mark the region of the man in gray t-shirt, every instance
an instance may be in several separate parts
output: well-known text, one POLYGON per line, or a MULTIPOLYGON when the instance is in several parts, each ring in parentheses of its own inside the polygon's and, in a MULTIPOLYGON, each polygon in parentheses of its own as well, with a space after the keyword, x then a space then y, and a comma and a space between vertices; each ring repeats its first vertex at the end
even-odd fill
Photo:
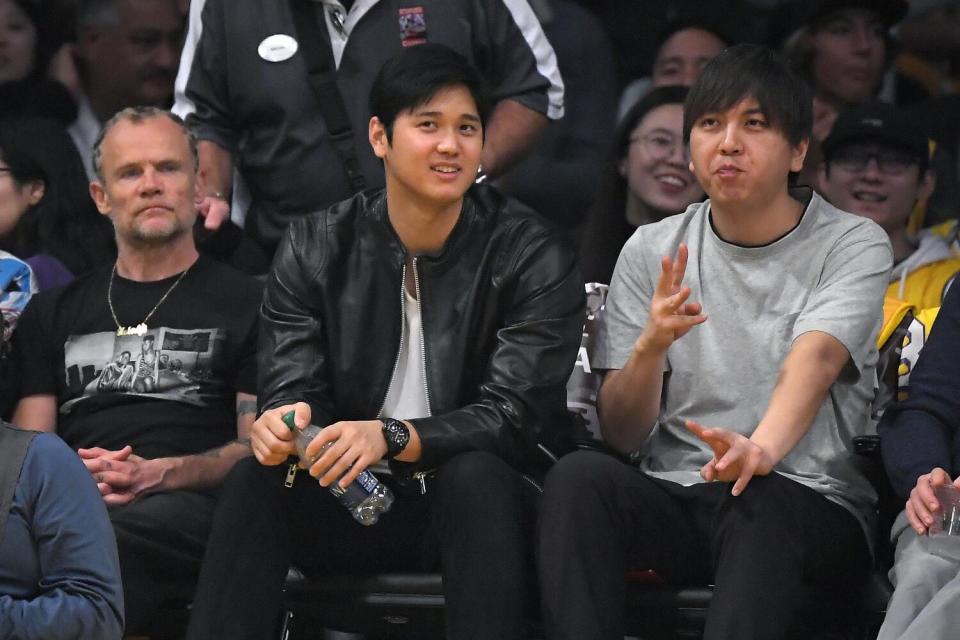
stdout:
POLYGON ((691 166, 710 199, 660 223, 639 228, 619 256, 598 336, 595 366, 608 371, 599 394, 600 428, 606 443, 623 454, 639 451, 640 471, 605 455, 585 452, 563 458, 548 477, 541 514, 540 566, 546 628, 550 638, 622 638, 624 571, 651 568, 668 580, 716 584, 704 638, 782 638, 795 622, 805 591, 851 587, 869 565, 868 532, 874 492, 854 466, 849 442, 867 427, 877 353, 874 344, 882 316, 882 298, 893 256, 884 232, 872 222, 839 211, 808 189, 788 189, 788 175, 802 168, 810 127, 810 99, 804 86, 769 51, 749 44, 730 48, 707 67, 686 100, 684 130, 690 141, 691 166))

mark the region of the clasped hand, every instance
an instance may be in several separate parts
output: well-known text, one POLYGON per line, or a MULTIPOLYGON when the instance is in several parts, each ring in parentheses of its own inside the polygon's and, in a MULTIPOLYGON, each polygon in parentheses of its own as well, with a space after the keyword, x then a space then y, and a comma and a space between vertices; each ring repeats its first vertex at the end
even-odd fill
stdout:
MULTIPOLYGON (((311 476, 316 477, 322 486, 328 486, 340 479, 339 485, 345 488, 367 467, 381 460, 387 454, 387 446, 382 433, 382 422, 378 420, 336 422, 322 429, 305 450, 307 460, 314 460, 308 470, 311 476)), ((297 403, 265 411, 254 423, 251 433, 251 446, 258 461, 265 465, 281 464, 289 455, 296 455, 295 436, 282 420, 282 416, 291 410, 295 412, 294 422, 299 430, 310 424, 311 412, 307 403, 297 403)))
MULTIPOLYGON (((939 467, 926 474, 920 476, 906 503, 905 508, 908 520, 920 536, 929 532, 929 528, 933 525, 936 512, 940 511, 942 507, 935 494, 935 487, 951 484, 951 479, 945 470, 939 467)), ((960 488, 960 475, 952 483, 955 487, 960 488)))
POLYGON ((651 302, 649 316, 645 326, 636 344, 637 349, 648 347, 658 351, 665 351, 676 340, 683 336, 694 326, 702 323, 707 319, 699 302, 686 302, 691 294, 691 288, 682 284, 688 259, 688 250, 686 244, 680 243, 675 261, 666 255, 661 258, 661 272, 651 302))
POLYGON ((148 460, 134 454, 132 447, 128 445, 120 450, 110 450, 98 447, 87 449, 77 449, 82 461, 92 476, 106 504, 114 506, 128 504, 144 493, 159 486, 163 480, 165 468, 160 460, 148 460))
POLYGON ((686 420, 686 427, 713 450, 713 458, 701 468, 701 476, 707 481, 735 482, 731 494, 737 496, 741 494, 753 476, 769 474, 773 470, 774 463, 770 455, 760 446, 742 434, 724 428, 709 428, 691 420, 686 420))

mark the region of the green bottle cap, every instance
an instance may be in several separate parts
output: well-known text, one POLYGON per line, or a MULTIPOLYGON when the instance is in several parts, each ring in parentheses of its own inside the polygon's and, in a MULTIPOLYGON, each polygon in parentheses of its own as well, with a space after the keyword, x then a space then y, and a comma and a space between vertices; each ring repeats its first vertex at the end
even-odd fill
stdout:
POLYGON ((295 422, 295 411, 291 410, 282 415, 282 420, 291 431, 296 431, 297 428, 295 422))

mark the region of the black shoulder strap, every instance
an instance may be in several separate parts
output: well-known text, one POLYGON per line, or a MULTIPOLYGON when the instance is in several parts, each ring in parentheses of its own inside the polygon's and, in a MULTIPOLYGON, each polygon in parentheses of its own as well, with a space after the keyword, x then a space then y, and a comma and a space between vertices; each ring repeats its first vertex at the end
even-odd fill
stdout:
POLYGON ((319 4, 311 0, 289 0, 295 26, 299 50, 302 54, 307 67, 309 83, 317 98, 321 112, 354 192, 362 191, 365 187, 365 179, 360 169, 350 120, 336 81, 336 70, 329 38, 321 29, 317 19, 315 8, 319 4))
POLYGON ((23 461, 30 443, 38 432, 15 429, 4 423, 0 423, 0 544, 3 541, 6 523, 11 509, 14 493, 18 482, 23 461))

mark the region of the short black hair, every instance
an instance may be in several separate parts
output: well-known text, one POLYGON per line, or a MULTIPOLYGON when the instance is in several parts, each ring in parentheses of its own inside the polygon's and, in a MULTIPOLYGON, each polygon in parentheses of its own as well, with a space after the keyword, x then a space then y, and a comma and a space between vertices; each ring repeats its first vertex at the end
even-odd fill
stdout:
POLYGON ((793 147, 810 138, 812 126, 812 95, 807 84, 792 71, 781 57, 768 48, 753 44, 738 44, 723 51, 706 66, 690 90, 684 108, 684 139, 688 142, 693 124, 704 115, 726 111, 748 97, 755 99, 772 126, 780 130, 793 147))
POLYGON ((391 141, 393 124, 400 112, 412 110, 426 103, 443 90, 451 87, 462 86, 472 95, 484 130, 492 108, 490 92, 484 79, 465 57, 444 45, 428 43, 407 48, 389 60, 382 66, 375 79, 370 92, 369 105, 371 115, 378 118, 385 128, 388 142, 391 141))
POLYGON ((685 30, 698 30, 703 31, 712 35, 722 42, 725 46, 729 46, 732 41, 731 37, 723 30, 718 25, 699 17, 690 17, 686 16, 679 19, 669 21, 657 34, 655 41, 655 51, 657 55, 668 40, 678 33, 685 30))

